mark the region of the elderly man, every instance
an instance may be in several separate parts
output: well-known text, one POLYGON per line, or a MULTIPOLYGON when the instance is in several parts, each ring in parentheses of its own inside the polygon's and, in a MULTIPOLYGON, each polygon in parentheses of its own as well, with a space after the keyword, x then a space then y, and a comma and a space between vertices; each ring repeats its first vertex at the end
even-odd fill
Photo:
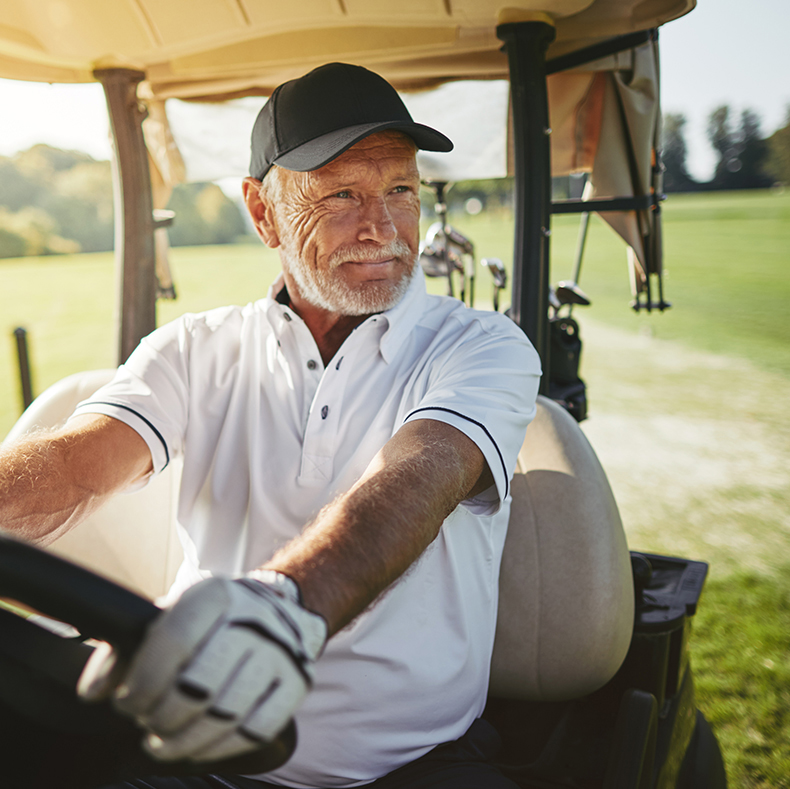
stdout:
POLYGON ((184 460, 178 517, 185 556, 169 602, 130 666, 118 666, 110 650, 97 650, 81 679, 81 692, 89 698, 111 690, 118 710, 133 716, 150 732, 145 746, 158 758, 207 761, 240 754, 273 737, 295 716, 300 740, 293 757, 279 769, 260 777, 151 778, 124 786, 189 787, 515 786, 485 762, 495 736, 482 720, 496 616, 498 571, 508 518, 509 480, 534 407, 540 373, 538 357, 521 331, 500 314, 476 312, 449 298, 428 296, 417 261, 419 206, 416 148, 447 152, 453 145, 441 133, 413 121, 395 91, 377 75, 354 65, 330 64, 279 87, 259 115, 252 136, 251 176, 243 182, 244 198, 257 232, 281 256, 282 273, 265 300, 183 317, 145 339, 111 383, 79 407, 64 429, 10 451, 1 488, 4 524, 30 539, 51 540, 114 492, 140 485, 180 453, 184 460))

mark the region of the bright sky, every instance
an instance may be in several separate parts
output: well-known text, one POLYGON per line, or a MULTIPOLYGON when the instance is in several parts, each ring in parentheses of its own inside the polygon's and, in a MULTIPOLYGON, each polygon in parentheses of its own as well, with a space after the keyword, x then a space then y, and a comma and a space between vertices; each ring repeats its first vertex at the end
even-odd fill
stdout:
MULTIPOLYGON (((767 135, 783 124, 790 101, 790 62, 788 40, 790 33, 790 2, 782 0, 699 0, 698 7, 688 15, 661 28, 660 41, 662 64, 662 100, 664 112, 682 112, 688 118, 687 137, 690 172, 698 179, 710 179, 715 161, 706 139, 705 130, 707 115, 718 105, 728 103, 738 116, 747 107, 761 115, 763 132, 767 135)), ((0 123, 0 155, 8 155, 44 141, 56 147, 86 151, 97 158, 109 159, 108 124, 102 89, 97 85, 49 85, 0 80, 0 105, 3 119, 0 123)))
POLYGON ((661 61, 661 95, 663 112, 683 113, 688 121, 686 138, 689 151, 689 170, 698 180, 712 177, 715 159, 706 138, 707 115, 721 104, 729 104, 738 121, 742 109, 754 109, 761 118, 764 136, 784 125, 790 103, 790 45, 790 3, 786 0, 698 0, 698 6, 691 13, 660 28, 659 37, 661 61))

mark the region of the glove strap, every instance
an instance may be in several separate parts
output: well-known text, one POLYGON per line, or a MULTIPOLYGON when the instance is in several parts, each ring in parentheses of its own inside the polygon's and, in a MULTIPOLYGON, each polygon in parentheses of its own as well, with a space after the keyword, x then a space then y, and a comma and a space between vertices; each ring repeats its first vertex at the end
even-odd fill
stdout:
POLYGON ((248 573, 243 577, 260 582, 266 585, 282 597, 289 599, 303 607, 304 604, 299 586, 293 579, 286 575, 277 571, 259 569, 248 573))
POLYGON ((252 584, 260 583, 269 591, 296 604, 302 615, 299 625, 305 651, 313 661, 322 653, 327 639, 327 623, 323 616, 315 612, 305 608, 298 584, 290 577, 282 573, 272 570, 255 570, 236 580, 241 583, 252 584))

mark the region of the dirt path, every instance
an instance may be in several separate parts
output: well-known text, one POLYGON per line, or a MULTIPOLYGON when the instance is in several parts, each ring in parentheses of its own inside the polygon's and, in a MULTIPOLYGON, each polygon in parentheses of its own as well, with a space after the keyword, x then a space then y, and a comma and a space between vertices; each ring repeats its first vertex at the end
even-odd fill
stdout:
POLYGON ((740 568, 775 573, 790 563, 790 379, 758 370, 746 361, 693 351, 679 344, 627 333, 584 318, 581 331, 585 343, 582 373, 588 384, 591 416, 581 425, 595 448, 609 476, 632 548, 709 561, 712 576, 719 577, 740 568))

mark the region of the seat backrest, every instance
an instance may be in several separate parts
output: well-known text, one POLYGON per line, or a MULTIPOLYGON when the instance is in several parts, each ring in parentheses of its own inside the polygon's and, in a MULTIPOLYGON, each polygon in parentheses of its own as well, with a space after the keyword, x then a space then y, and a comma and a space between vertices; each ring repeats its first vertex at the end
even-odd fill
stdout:
MULTIPOLYGON (((175 515, 181 471, 180 461, 175 457, 164 471, 139 490, 114 497, 75 528, 53 543, 49 548, 55 553, 89 568, 151 599, 163 595, 170 586, 183 557, 175 526, 175 515)), ((113 377, 115 370, 97 370, 72 375, 59 381, 36 398, 13 427, 3 443, 11 442, 34 430, 59 426, 67 420, 78 403, 87 398, 113 377)))
POLYGON ((555 701, 581 697, 603 686, 618 670, 630 645, 634 613, 634 595, 629 553, 617 507, 603 468, 578 424, 563 408, 547 398, 538 397, 537 416, 528 429, 512 484, 512 507, 500 578, 500 601, 489 693, 498 697, 545 701, 555 701))

